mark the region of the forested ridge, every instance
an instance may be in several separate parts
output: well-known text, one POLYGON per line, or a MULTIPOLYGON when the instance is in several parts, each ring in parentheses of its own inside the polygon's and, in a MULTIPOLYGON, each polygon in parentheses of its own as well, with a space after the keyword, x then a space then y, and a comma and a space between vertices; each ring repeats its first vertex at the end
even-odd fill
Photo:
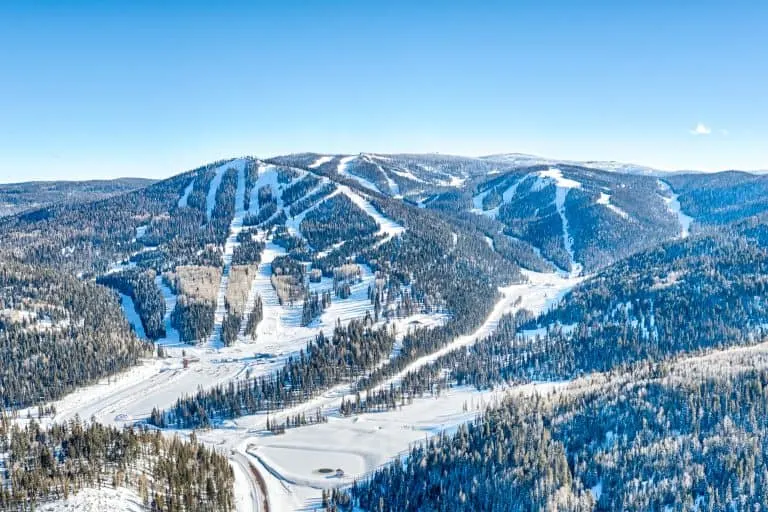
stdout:
POLYGON ((232 488, 234 477, 227 458, 193 439, 189 442, 183 442, 177 438, 167 439, 157 431, 111 428, 95 423, 84 423, 77 419, 45 429, 33 421, 22 428, 12 423, 9 417, 3 416, 0 422, 0 510, 32 510, 41 503, 65 498, 85 487, 127 487, 135 490, 148 510, 165 511, 204 511, 208 512, 232 510, 234 503, 232 488))
POLYGON ((140 358, 151 353, 151 346, 137 339, 121 310, 115 293, 99 285, 47 269, 11 263, 0 263, 0 399, 4 407, 19 407, 57 398, 95 380, 118 372, 137 363, 140 358))
POLYGON ((764 368, 729 372, 726 363, 721 368, 690 376, 667 365, 639 366, 630 373, 614 374, 595 384, 588 381, 548 396, 510 396, 502 406, 490 409, 469 425, 459 427, 455 435, 442 435, 412 448, 407 458, 384 467, 347 491, 327 493, 324 498, 328 509, 349 510, 351 505, 375 511, 417 510, 639 510, 759 510, 768 505, 768 470, 764 455, 768 440, 765 391, 768 373, 764 368))

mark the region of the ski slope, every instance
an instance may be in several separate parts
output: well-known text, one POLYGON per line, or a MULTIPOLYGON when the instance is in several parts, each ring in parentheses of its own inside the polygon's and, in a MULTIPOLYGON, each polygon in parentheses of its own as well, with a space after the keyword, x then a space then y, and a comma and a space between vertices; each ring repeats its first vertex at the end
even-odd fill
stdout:
POLYGON ((620 208, 610 202, 611 195, 601 192, 596 204, 602 205, 615 213, 621 217, 625 219, 629 219, 627 212, 620 208))
POLYGON ((533 188, 535 190, 543 188, 551 184, 555 184, 555 207, 561 219, 563 234, 562 233, 564 247, 569 256, 571 264, 571 275, 576 276, 582 272, 582 265, 576 261, 573 249, 573 239, 570 234, 568 220, 565 209, 565 202, 570 189, 577 188, 581 188, 581 184, 574 180, 563 177, 561 169, 551 168, 544 171, 539 171, 539 179, 533 188))
POLYGON ((338 190, 345 194, 357 206, 367 214, 373 218, 380 227, 376 234, 385 236, 384 242, 403 233, 406 229, 395 221, 381 214, 371 203, 349 187, 345 185, 338 185, 338 190))
POLYGON ((359 157, 355 156, 346 156, 341 158, 337 167, 337 173, 343 176, 356 181, 364 187, 368 189, 376 192, 381 193, 377 185, 364 178, 352 174, 347 171, 347 167, 350 162, 359 157))
POLYGON ((122 309, 128 322, 132 327, 137 336, 142 339, 147 339, 144 328, 139 315, 135 308, 134 300, 130 296, 120 293, 119 294, 122 309))
POLYGON ((221 348, 223 344, 221 337, 222 324, 226 313, 226 293, 229 281, 229 274, 231 270, 234 248, 239 245, 237 238, 243 227, 243 219, 245 215, 244 199, 245 193, 245 177, 244 162, 241 161, 237 169, 237 184, 235 196, 235 211, 230 224, 229 234, 226 240, 222 257, 223 261, 223 269, 216 301, 216 307, 214 315, 214 326, 213 331, 209 337, 208 344, 211 348, 221 348))
POLYGON ((184 190, 177 204, 178 207, 188 207, 188 199, 193 189, 195 183, 195 179, 193 178, 184 190))
POLYGON ((545 311, 557 304, 567 292, 584 279, 574 276, 565 276, 555 273, 542 273, 524 270, 523 274, 527 277, 528 282, 499 288, 502 298, 498 301, 489 315, 478 329, 470 334, 458 337, 448 344, 435 352, 421 357, 412 362, 402 370, 379 385, 374 389, 383 389, 399 383, 405 375, 432 363, 440 357, 452 351, 472 345, 493 333, 503 315, 512 314, 522 309, 530 310, 534 315, 545 311))
POLYGON ((333 156, 329 156, 325 155, 326 156, 321 156, 314 162, 308 166, 308 167, 312 169, 317 168, 328 162, 332 161, 334 158, 333 156))
POLYGON ((682 210, 679 200, 679 194, 674 193, 668 183, 662 180, 658 180, 657 182, 663 193, 662 197, 666 204, 669 211, 676 216, 681 229, 679 237, 684 238, 689 237, 691 224, 694 220, 693 217, 686 215, 682 210))

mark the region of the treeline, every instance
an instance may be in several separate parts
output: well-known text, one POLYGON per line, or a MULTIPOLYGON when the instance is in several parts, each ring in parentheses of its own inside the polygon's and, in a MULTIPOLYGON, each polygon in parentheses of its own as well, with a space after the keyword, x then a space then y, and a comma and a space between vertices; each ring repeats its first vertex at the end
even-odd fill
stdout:
POLYGON ((77 419, 63 424, 54 424, 45 430, 34 421, 21 428, 4 415, 0 420, 0 510, 31 511, 48 502, 64 499, 87 487, 126 487, 136 491, 147 509, 159 511, 210 512, 232 510, 234 506, 233 486, 234 475, 226 457, 197 442, 193 433, 190 442, 167 438, 158 431, 113 428, 94 423, 84 424, 77 419))
POLYGON ((114 374, 137 363, 140 358, 151 353, 151 346, 136 338, 121 309, 114 292, 92 282, 80 280, 70 275, 43 268, 0 262, 0 403, 4 407, 20 407, 57 398, 99 378, 114 374))
POLYGON ((213 331, 216 305, 214 301, 185 295, 179 295, 177 301, 175 309, 171 312, 171 323, 179 332, 181 341, 192 343, 207 338, 213 331))
POLYGON ((301 231, 311 246, 318 250, 328 247, 336 243, 355 238, 368 236, 376 232, 379 227, 375 220, 360 209, 344 194, 338 194, 324 201, 315 208, 307 213, 300 225, 301 231))
POLYGON ((179 399, 173 408, 165 411, 153 410, 148 422, 159 427, 194 428, 209 426, 219 421, 259 412, 266 412, 283 409, 303 402, 318 395, 332 386, 358 378, 390 355, 395 338, 387 328, 373 330, 365 324, 370 324, 370 318, 368 322, 353 320, 346 326, 337 325, 331 338, 327 338, 322 332, 296 356, 289 357, 284 367, 269 376, 241 380, 207 390, 200 390, 194 395, 179 399))
POLYGON ((145 332, 148 338, 157 339, 165 336, 164 319, 166 305, 162 295, 154 280, 155 276, 153 271, 143 271, 139 269, 128 269, 121 272, 110 273, 99 277, 97 283, 113 288, 132 299, 139 315, 145 332))
POLYGON ((254 239, 255 231, 249 229, 245 229, 238 234, 237 239, 239 243, 233 250, 232 265, 258 264, 261 260, 261 255, 265 247, 264 243, 254 239))

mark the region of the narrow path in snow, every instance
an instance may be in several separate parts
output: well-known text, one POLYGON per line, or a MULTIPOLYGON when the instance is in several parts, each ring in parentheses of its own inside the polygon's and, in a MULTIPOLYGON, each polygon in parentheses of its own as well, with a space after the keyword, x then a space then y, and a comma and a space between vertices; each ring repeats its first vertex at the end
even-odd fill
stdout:
POLYGON ((329 162, 334 159, 334 156, 319 156, 315 162, 314 162, 308 166, 308 167, 312 169, 317 168, 323 165, 324 164, 329 162))
POLYGON ((142 339, 147 339, 144 328, 139 315, 135 308, 135 304, 133 300, 130 296, 120 293, 119 294, 122 308, 125 316, 128 322, 132 327, 137 336, 142 339))
POLYGON ((564 247, 569 256, 571 265, 570 272, 572 276, 580 275, 583 269, 581 264, 576 261, 573 249, 573 239, 570 234, 568 220, 565 209, 565 202, 570 189, 577 188, 581 188, 581 183, 563 176, 561 170, 556 168, 550 168, 550 169, 538 172, 538 180, 533 189, 535 190, 543 188, 551 184, 556 188, 554 202, 562 224, 562 234, 564 247))
POLYGON ((228 168, 232 166, 234 162, 220 165, 215 171, 215 174, 209 186, 209 189, 206 198, 206 215, 208 220, 210 221, 216 202, 216 195, 224 174, 228 168))
POLYGON ((694 219, 683 212, 679 200, 679 194, 674 193, 670 185, 666 182, 662 180, 658 180, 658 184, 664 193, 662 197, 666 204, 669 211, 675 215, 681 228, 680 235, 681 238, 685 238, 689 236, 690 232, 690 227, 694 219))
POLYGON ((226 293, 228 286, 234 248, 239 245, 237 238, 243 227, 243 219, 245 215, 244 201, 245 191, 245 161, 237 161, 237 184, 235 196, 235 211, 230 224, 229 233, 224 246, 222 275, 217 296, 213 331, 208 340, 208 345, 212 348, 220 348, 224 345, 221 336, 222 325, 226 311, 226 293))
POLYGON ((195 178, 192 178, 190 182, 184 190, 183 193, 178 202, 178 207, 187 207, 188 203, 188 199, 193 189, 195 182, 195 178))
POLYGON ((173 291, 163 282, 161 274, 158 273, 155 277, 155 284, 160 290, 165 302, 166 308, 163 320, 165 331, 165 336, 155 342, 158 344, 167 345, 176 345, 180 343, 180 335, 177 329, 172 325, 171 318, 172 313, 176 305, 177 297, 173 291))
MULTIPOLYGON (((341 193, 341 189, 337 188, 303 211, 292 217, 289 217, 285 224, 286 228, 290 233, 298 236, 306 240, 306 239, 301 231, 300 226, 302 222, 308 214, 320 206, 324 202, 341 193)), ((316 188, 318 188, 324 184, 322 181, 316 188)), ((307 195, 313 192, 311 191, 307 195)))
POLYGON ((347 195, 352 202, 375 220, 380 227, 376 235, 386 235, 385 239, 382 243, 404 232, 405 228, 401 225, 393 220, 383 215, 368 201, 359 194, 345 185, 338 185, 338 190, 347 195))
POLYGON ((356 181, 364 187, 376 192, 381 193, 377 185, 364 178, 355 175, 347 171, 348 163, 357 158, 357 156, 347 156, 341 158, 337 167, 337 173, 343 176, 356 181))
POLYGON ((517 284, 498 289, 503 295, 481 326, 473 333, 455 338, 452 342, 432 353, 421 357, 411 363, 402 370, 379 385, 374 389, 383 389, 400 382, 405 375, 435 361, 440 357, 454 350, 472 345, 493 333, 496 329, 499 321, 504 314, 513 313, 524 308, 536 314, 547 310, 555 304, 574 286, 583 279, 573 276, 565 277, 556 273, 541 273, 529 271, 522 271, 530 281, 527 283, 517 284))
POLYGON ((565 202, 569 189, 560 187, 556 187, 556 192, 555 203, 558 213, 561 218, 563 233, 563 239, 564 247, 569 256, 571 265, 570 271, 572 275, 579 275, 582 270, 582 265, 576 261, 573 249, 573 240, 570 234, 568 221, 565 209, 565 202))
POLYGON ((491 188, 478 194, 473 197, 473 207, 472 212, 478 214, 487 216, 493 218, 497 218, 501 205, 510 202, 515 195, 518 187, 530 175, 525 175, 510 185, 502 194, 501 204, 498 206, 488 210, 483 210, 482 203, 486 196, 491 192, 491 188))
POLYGON ((596 204, 605 206, 612 211, 623 218, 628 220, 629 216, 628 213, 622 209, 615 205, 610 202, 611 195, 601 192, 596 204))
MULTIPOLYGON (((267 489, 262 489, 254 473, 257 469, 249 462, 248 457, 237 451, 233 451, 229 458, 235 472, 235 486, 236 510, 239 512, 264 512, 267 489)), ((266 509, 269 510, 268 502, 266 509)))

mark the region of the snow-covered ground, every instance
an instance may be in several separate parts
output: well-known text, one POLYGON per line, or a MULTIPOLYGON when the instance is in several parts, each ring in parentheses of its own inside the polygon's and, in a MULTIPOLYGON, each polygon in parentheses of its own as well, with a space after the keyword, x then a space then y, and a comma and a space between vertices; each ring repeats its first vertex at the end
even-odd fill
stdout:
POLYGON ((355 175, 348 172, 347 167, 350 162, 359 157, 355 156, 345 156, 340 159, 337 169, 338 174, 346 177, 355 180, 364 187, 376 192, 381 192, 377 186, 377 185, 365 179, 355 175))
POLYGON ((189 195, 190 195, 194 187, 195 179, 193 178, 190 182, 185 188, 178 202, 178 207, 187 207, 189 195))
POLYGON ((135 308, 134 300, 130 296, 120 293, 121 306, 128 322, 133 328, 137 336, 143 339, 147 339, 140 317, 135 308))
POLYGON ((163 338, 156 341, 157 344, 166 345, 178 345, 180 342, 180 336, 178 331, 171 323, 171 315, 176 305, 177 298, 173 291, 164 283, 160 274, 157 274, 154 281, 156 285, 160 290, 166 306, 164 318, 165 335, 163 338))
POLYGON ((216 195, 224 174, 229 167, 229 163, 219 166, 215 171, 214 176, 210 183, 206 198, 206 215, 208 220, 210 220, 216 203, 216 195))
POLYGON ((216 307, 214 317, 214 328, 208 340, 209 347, 220 348, 224 345, 221 338, 222 325, 226 311, 225 300, 229 280, 234 250, 239 244, 237 238, 243 228, 243 219, 245 215, 244 199, 245 193, 245 161, 237 161, 237 183, 235 197, 235 210, 230 225, 229 234, 226 240, 222 257, 223 261, 223 269, 216 301, 216 307))
POLYGON ((563 239, 564 247, 569 256, 571 263, 571 275, 576 276, 580 274, 583 268, 581 264, 576 261, 573 249, 573 239, 570 234, 568 220, 565 209, 565 200, 571 188, 582 188, 579 182, 563 177, 562 172, 558 169, 552 168, 545 171, 539 171, 540 180, 538 183, 544 186, 554 182, 556 188, 555 197, 555 205, 559 215, 560 215, 563 229, 563 239))
POLYGON ((680 238, 686 238, 690 233, 690 227, 694 219, 683 212, 679 200, 679 194, 674 193, 668 183, 662 180, 658 180, 658 184, 662 191, 663 192, 662 197, 671 213, 675 215, 681 227, 680 238))
POLYGON ((322 155, 324 156, 319 156, 317 160, 308 166, 308 167, 313 169, 321 166, 324 164, 329 162, 334 159, 334 156, 322 155))
POLYGON ((422 357, 412 362, 402 370, 379 385, 379 389, 388 387, 392 384, 398 383, 405 375, 435 361, 440 357, 456 349, 472 345, 493 333, 503 315, 525 309, 537 314, 545 311, 557 304, 570 289, 584 279, 573 275, 567 277, 557 273, 542 273, 523 270, 524 275, 529 279, 527 283, 513 285, 498 289, 502 296, 481 326, 473 333, 458 337, 449 344, 430 354, 422 357))
POLYGON ((386 235, 385 241, 404 232, 405 228, 394 220, 384 216, 367 200, 358 193, 345 185, 339 185, 338 188, 341 192, 348 196, 353 203, 374 219, 379 226, 378 235, 386 235))
MULTIPOLYGON (((493 218, 497 218, 499 212, 500 206, 498 206, 488 210, 483 210, 483 202, 486 196, 490 193, 491 189, 489 189, 474 196, 473 199, 473 207, 472 212, 478 214, 487 216, 493 218)), ((515 195, 518 187, 522 182, 526 180, 527 176, 525 176, 512 183, 502 194, 502 198, 501 205, 510 202, 515 195)))
POLYGON ((143 505, 141 497, 133 490, 121 487, 115 489, 109 485, 104 485, 101 489, 91 488, 84 488, 68 498, 38 505, 35 510, 39 512, 105 512, 109 511, 120 512, 141 512, 147 510, 143 505))
POLYGON ((627 212, 615 205, 610 202, 611 195, 601 192, 599 197, 596 203, 605 206, 612 211, 620 216, 625 219, 629 218, 627 212))

